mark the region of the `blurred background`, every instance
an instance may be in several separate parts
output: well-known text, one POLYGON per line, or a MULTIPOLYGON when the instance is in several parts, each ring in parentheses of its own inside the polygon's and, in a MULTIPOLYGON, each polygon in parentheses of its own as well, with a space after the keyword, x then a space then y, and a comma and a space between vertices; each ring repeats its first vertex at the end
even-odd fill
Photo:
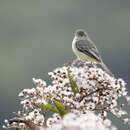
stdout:
MULTIPOLYGON (((118 77, 123 78, 129 85, 130 83, 130 42, 130 0, 63 0, 13 0, 9 1, 1 0, 0 3, 0 126, 2 126, 4 118, 9 118, 13 116, 12 112, 18 110, 19 106, 19 101, 18 94, 22 89, 26 88, 30 88, 34 87, 32 83, 32 78, 34 77, 43 79, 50 83, 48 72, 53 71, 56 67, 61 66, 65 63, 72 60, 76 58, 72 52, 71 48, 71 44, 73 37, 73 32, 77 29, 81 28, 86 29, 88 33, 92 40, 96 43, 97 47, 102 55, 104 61, 108 66, 111 71, 118 77)), ((123 125, 120 120, 117 120, 112 123, 117 125, 119 129, 129 130, 130 129, 127 125, 123 125)), ((127 84, 127 87, 130 93, 130 88, 127 84)), ((130 111, 128 107, 129 113, 130 111)))

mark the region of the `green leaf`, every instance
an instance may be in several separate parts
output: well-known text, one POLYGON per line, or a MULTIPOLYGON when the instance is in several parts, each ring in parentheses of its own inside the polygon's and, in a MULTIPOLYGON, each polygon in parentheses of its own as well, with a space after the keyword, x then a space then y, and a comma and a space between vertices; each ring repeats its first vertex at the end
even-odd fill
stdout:
POLYGON ((56 107, 53 107, 49 104, 47 104, 46 107, 46 109, 50 110, 50 111, 58 113, 58 111, 56 107))
POLYGON ((35 104, 35 106, 40 107, 40 108, 49 110, 53 112, 59 113, 59 112, 56 107, 54 107, 50 104, 45 104, 47 105, 43 104, 35 104))
POLYGON ((69 109, 61 103, 55 100, 53 102, 57 109, 60 116, 62 117, 69 112, 69 109))
POLYGON ((78 92, 79 94, 79 90, 78 87, 76 83, 73 79, 70 73, 70 70, 66 70, 68 71, 68 75, 70 82, 71 87, 74 94, 75 96, 78 92))

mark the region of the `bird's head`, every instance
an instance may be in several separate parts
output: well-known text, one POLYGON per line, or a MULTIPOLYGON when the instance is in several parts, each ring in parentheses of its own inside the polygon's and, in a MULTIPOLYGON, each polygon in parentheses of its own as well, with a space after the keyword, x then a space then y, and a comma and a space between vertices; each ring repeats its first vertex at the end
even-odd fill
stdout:
POLYGON ((80 40, 83 39, 87 39, 88 36, 86 31, 82 29, 77 29, 79 30, 76 30, 74 34, 76 39, 80 40))

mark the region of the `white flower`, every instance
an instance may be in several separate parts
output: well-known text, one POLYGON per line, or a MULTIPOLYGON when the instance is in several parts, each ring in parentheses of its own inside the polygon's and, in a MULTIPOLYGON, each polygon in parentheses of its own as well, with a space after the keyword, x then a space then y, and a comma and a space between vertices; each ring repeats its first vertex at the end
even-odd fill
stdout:
POLYGON ((50 128, 50 125, 49 128, 45 130, 52 130, 56 129, 57 130, 61 130, 65 128, 67 130, 73 130, 71 129, 78 130, 110 130, 114 128, 116 128, 111 125, 111 121, 109 120, 104 121, 93 113, 94 112, 86 111, 86 114, 83 114, 79 115, 79 116, 73 113, 68 113, 70 114, 65 115, 63 119, 56 122, 57 123, 53 123, 51 122, 54 122, 52 118, 47 119, 52 123, 52 124, 50 128))
POLYGON ((105 126, 110 127, 111 125, 111 121, 107 119, 105 120, 103 121, 105 122, 103 122, 105 126))
POLYGON ((123 120, 126 125, 129 121, 129 118, 126 118, 124 119, 123 120))
POLYGON ((6 119, 3 121, 6 123, 8 123, 8 120, 6 119))
POLYGON ((1 127, 6 129, 7 127, 4 125, 1 127))
MULTIPOLYGON (((121 97, 125 97, 128 103, 130 104, 130 99, 127 95, 126 83, 121 79, 117 79, 114 77, 112 77, 104 71, 96 66, 88 66, 84 63, 78 66, 73 65, 60 67, 61 68, 57 68, 52 72, 48 73, 52 81, 51 85, 47 85, 45 81, 41 79, 37 79, 33 78, 32 80, 36 87, 31 89, 25 89, 19 93, 23 110, 17 113, 19 116, 31 121, 35 124, 39 126, 43 126, 45 120, 42 107, 47 104, 50 104, 53 108, 57 108, 55 104, 54 105, 54 100, 64 105, 66 109, 71 113, 63 116, 63 120, 58 114, 52 115, 52 117, 47 119, 47 124, 48 128, 52 130, 56 129, 57 130, 61 130, 65 128, 68 130, 87 130, 85 129, 94 130, 116 130, 116 128, 112 126, 111 121, 107 119, 107 113, 111 112, 110 113, 114 115, 118 118, 121 118, 124 122, 129 124, 129 119, 127 118, 123 119, 123 115, 127 115, 127 112, 123 110, 123 105, 120 105, 118 101, 121 97), (77 94, 74 90, 75 83, 78 90, 77 94), (69 77, 69 71, 72 78, 70 81, 69 77), (94 112, 98 113, 98 116, 95 115, 94 112), (43 105, 38 107, 39 104, 43 105)), ((16 125, 21 128, 22 127, 27 127, 22 124, 17 123, 16 125)), ((11 128, 11 125, 6 120, 5 122, 8 128, 11 128)))

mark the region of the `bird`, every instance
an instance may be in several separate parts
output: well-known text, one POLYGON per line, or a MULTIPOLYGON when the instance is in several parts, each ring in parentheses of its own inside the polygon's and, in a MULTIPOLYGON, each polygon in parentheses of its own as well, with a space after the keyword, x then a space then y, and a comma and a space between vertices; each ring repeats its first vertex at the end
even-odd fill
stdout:
POLYGON ((88 61, 92 63, 92 64, 95 63, 101 65, 103 68, 110 76, 114 77, 114 75, 112 73, 104 63, 100 54, 95 44, 89 37, 87 33, 84 29, 79 29, 75 31, 74 36, 72 43, 72 49, 75 55, 77 56, 78 60, 83 61, 88 61))

